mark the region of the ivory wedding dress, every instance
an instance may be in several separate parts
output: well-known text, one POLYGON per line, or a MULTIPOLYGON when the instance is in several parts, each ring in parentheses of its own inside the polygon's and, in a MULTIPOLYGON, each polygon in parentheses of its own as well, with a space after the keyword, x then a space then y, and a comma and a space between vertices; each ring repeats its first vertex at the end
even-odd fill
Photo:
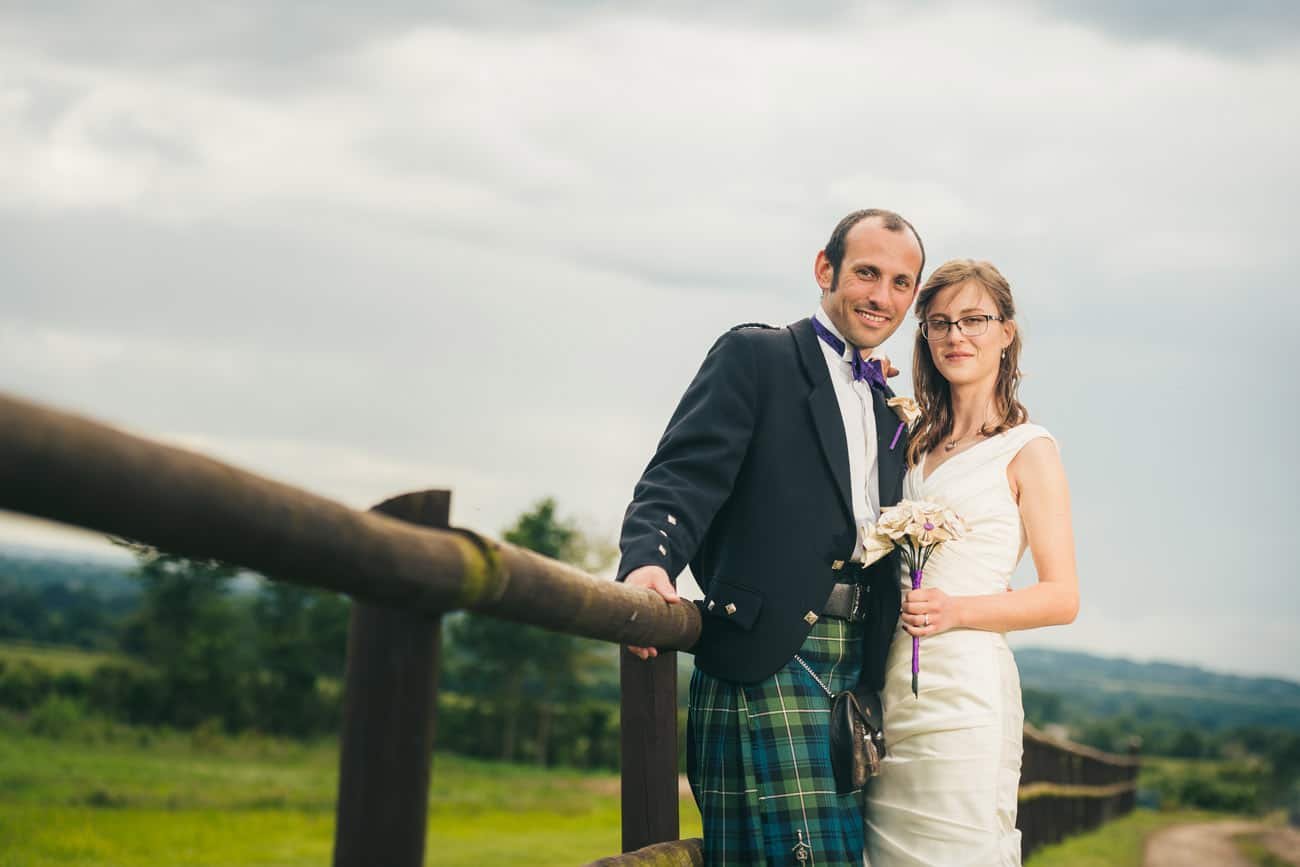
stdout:
MULTIPOLYGON (((866 856, 870 867, 905 865, 1020 865, 1020 834, 1015 827, 1022 748, 1023 714, 1018 669, 1003 634, 969 629, 953 629, 920 641, 919 698, 911 692, 912 638, 900 626, 890 648, 882 697, 887 755, 880 775, 871 781, 866 800, 866 856)), ((939 465, 924 479, 922 467, 913 467, 905 477, 903 498, 938 502, 953 509, 968 527, 963 538, 940 545, 925 567, 922 587, 939 587, 952 597, 1004 593, 1026 546, 1026 535, 1006 475, 1007 465, 1030 440, 1051 435, 1041 426, 1024 424, 979 442, 939 465)), ((904 570, 901 579, 904 592, 911 589, 910 575, 904 570)))

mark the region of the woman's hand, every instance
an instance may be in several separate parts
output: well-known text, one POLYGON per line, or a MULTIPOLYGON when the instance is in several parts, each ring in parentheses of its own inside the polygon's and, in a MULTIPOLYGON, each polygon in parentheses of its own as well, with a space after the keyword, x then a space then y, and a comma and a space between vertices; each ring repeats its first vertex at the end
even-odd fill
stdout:
POLYGON ((928 637, 939 634, 960 625, 957 601, 938 588, 923 588, 909 591, 904 594, 901 619, 904 628, 910 635, 918 637, 928 637))

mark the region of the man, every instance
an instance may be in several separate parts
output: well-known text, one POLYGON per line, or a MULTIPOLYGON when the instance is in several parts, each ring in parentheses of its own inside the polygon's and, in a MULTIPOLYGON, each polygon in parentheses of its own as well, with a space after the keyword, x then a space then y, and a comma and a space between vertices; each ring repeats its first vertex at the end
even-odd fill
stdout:
MULTIPOLYGON (((688 562, 705 595, 688 714, 688 774, 703 820, 706 864, 862 864, 861 793, 837 795, 829 760, 829 699, 812 674, 833 691, 856 686, 877 691, 882 684, 886 653, 899 615, 898 566, 892 556, 865 571, 853 563, 860 553, 857 527, 900 499, 906 446, 878 363, 864 359, 900 326, 915 297, 924 263, 923 246, 911 224, 893 212, 864 209, 842 219, 814 263, 822 298, 815 316, 782 328, 739 326, 718 339, 680 403, 635 491, 623 523, 619 580, 654 589, 670 602, 679 601, 672 582, 688 562)), ((643 659, 655 654, 655 648, 628 648, 643 659)))

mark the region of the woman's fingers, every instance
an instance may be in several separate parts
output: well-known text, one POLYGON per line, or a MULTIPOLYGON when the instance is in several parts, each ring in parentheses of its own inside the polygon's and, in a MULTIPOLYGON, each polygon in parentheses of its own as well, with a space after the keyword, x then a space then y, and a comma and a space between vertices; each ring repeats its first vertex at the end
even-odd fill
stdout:
POLYGON ((910 634, 920 636, 933 635, 944 630, 941 626, 942 618, 932 610, 927 612, 915 613, 904 613, 901 617, 901 622, 905 630, 910 634))

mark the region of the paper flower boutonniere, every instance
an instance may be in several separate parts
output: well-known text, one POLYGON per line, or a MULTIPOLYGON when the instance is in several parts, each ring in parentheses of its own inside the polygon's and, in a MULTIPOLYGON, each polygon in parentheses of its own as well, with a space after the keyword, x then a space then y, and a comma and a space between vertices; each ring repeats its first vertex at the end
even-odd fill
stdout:
POLYGON ((904 428, 910 428, 921 418, 921 410, 919 405, 914 399, 904 396, 892 397, 886 401, 887 405, 893 409, 900 419, 900 423, 890 444, 890 450, 894 449, 904 428))

